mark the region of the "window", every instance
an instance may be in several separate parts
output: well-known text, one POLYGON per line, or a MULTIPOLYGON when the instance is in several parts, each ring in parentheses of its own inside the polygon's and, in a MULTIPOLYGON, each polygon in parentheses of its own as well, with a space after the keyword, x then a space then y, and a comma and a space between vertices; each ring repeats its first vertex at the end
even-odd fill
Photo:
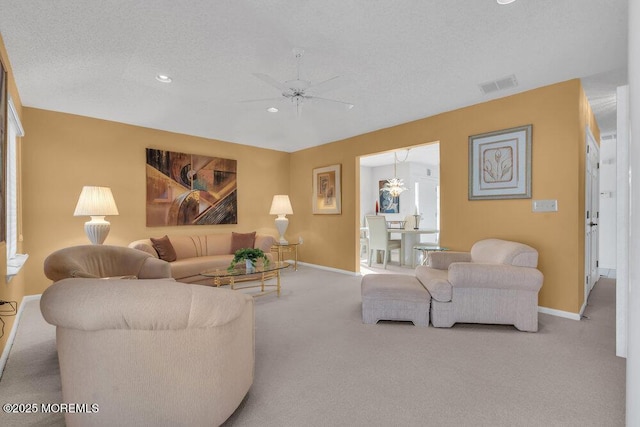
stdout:
POLYGON ((6 243, 7 253, 7 281, 18 272, 26 260, 28 255, 17 253, 19 235, 18 228, 18 175, 17 171, 18 165, 17 160, 18 142, 18 138, 24 136, 24 131, 11 98, 9 98, 7 138, 6 177, 6 226, 7 228, 6 233, 7 239, 6 243))

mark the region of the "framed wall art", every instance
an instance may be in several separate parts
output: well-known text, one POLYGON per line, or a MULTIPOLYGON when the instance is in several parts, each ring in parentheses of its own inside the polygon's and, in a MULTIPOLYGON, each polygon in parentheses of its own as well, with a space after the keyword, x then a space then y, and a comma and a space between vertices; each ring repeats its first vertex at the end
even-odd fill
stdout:
POLYGON ((0 59, 0 242, 6 241, 6 196, 7 192, 6 171, 6 164, 8 121, 8 75, 3 63, 0 59))
POLYGON ((394 197, 387 191, 382 191, 385 186, 388 182, 387 180, 380 180, 378 188, 379 190, 379 203, 380 213, 399 213, 400 211, 399 207, 400 203, 400 199, 399 196, 394 197))
POLYGON ((226 224, 237 224, 237 161, 229 159, 146 148, 146 221, 148 227, 159 226, 226 224))
POLYGON ((531 198, 531 156, 532 124, 514 128, 471 136, 469 138, 469 200, 500 199, 531 198))
POLYGON ((313 202, 312 210, 313 214, 341 214, 341 164, 313 169, 313 202))

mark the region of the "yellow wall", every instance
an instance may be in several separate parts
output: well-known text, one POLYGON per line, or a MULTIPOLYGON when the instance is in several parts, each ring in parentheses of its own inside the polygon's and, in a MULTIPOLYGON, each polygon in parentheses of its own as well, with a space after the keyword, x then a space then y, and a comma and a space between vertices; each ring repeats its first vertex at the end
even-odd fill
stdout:
POLYGON ((22 119, 26 132, 22 148, 23 180, 23 219, 24 251, 30 255, 24 272, 3 288, 3 299, 21 299, 23 295, 40 294, 49 284, 42 271, 44 257, 60 247, 89 243, 83 231, 84 218, 72 216, 82 185, 111 186, 121 215, 110 217, 112 228, 106 244, 125 245, 135 239, 152 236, 228 231, 256 231, 276 234, 268 209, 273 193, 290 193, 295 214, 290 217, 289 238, 303 237, 305 242, 300 249, 301 261, 349 271, 358 271, 359 156, 436 141, 440 142, 441 164, 441 243, 454 249, 467 251, 477 239, 495 237, 516 240, 532 245, 540 251, 540 268, 546 276, 540 296, 540 306, 577 313, 583 302, 584 237, 584 157, 585 126, 590 124, 597 141, 600 134, 579 81, 573 80, 297 152, 291 154, 26 107, 22 109, 22 119), (145 224, 145 151, 147 147, 238 159, 239 225, 147 228, 145 224), (527 124, 533 124, 532 163, 532 199, 558 199, 558 213, 531 213, 531 200, 468 201, 467 197, 468 177, 468 136, 527 124), (338 163, 342 165, 342 215, 312 215, 311 210, 312 169, 338 163))
POLYGON ((468 250, 476 240, 492 237, 521 241, 537 248, 540 254, 539 267, 546 276, 539 300, 541 306, 575 313, 579 312, 583 302, 584 239, 583 232, 585 124, 591 124, 595 138, 599 141, 599 133, 579 80, 561 83, 324 145, 296 152, 291 155, 291 200, 299 206, 294 207, 295 215, 290 224, 291 233, 303 235, 306 243, 300 249, 302 259, 307 262, 352 271, 358 271, 359 185, 358 156, 436 141, 440 141, 441 231, 441 244, 457 250, 468 250), (531 213, 531 199, 468 201, 468 136, 532 123, 532 199, 558 199, 559 212, 553 213, 531 213), (312 215, 310 197, 312 185, 312 169, 338 163, 342 165, 342 215, 312 215))
POLYGON ((62 247, 89 243, 82 226, 90 218, 72 216, 83 185, 95 185, 111 187, 120 215, 106 218, 111 222, 111 231, 104 244, 126 245, 133 240, 170 234, 212 233, 226 231, 254 231, 276 235, 273 216, 269 215, 269 207, 274 194, 287 193, 289 189, 289 154, 281 152, 161 131, 79 116, 24 107, 23 123, 26 130, 23 148, 25 174, 24 179, 24 228, 25 250, 31 255, 25 270, 27 294, 40 294, 50 283, 43 273, 43 262, 47 255, 62 247), (164 227, 146 228, 145 219, 146 181, 146 147, 234 159, 238 160, 238 225, 164 227))

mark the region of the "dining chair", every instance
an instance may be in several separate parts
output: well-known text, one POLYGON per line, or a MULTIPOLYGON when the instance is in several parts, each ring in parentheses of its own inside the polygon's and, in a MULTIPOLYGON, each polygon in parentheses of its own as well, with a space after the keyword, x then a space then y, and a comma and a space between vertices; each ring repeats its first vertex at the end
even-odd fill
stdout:
POLYGON ((369 252, 369 244, 368 229, 365 227, 361 227, 360 232, 360 255, 361 257, 363 253, 368 256, 369 252))
MULTIPOLYGON (((369 232, 369 241, 368 266, 371 266, 374 251, 383 251, 383 263, 385 270, 387 265, 387 261, 390 256, 392 250, 396 249, 400 252, 401 248, 401 240, 390 240, 386 220, 384 216, 367 216, 367 220, 369 232)), ((400 265, 402 265, 402 254, 399 253, 400 265)))

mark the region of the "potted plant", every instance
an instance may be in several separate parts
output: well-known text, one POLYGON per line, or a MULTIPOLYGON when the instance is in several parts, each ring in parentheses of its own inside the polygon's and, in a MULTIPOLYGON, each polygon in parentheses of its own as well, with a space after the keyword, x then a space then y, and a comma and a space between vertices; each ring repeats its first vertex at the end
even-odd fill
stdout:
POLYGON ((233 270, 238 263, 245 262, 246 268, 249 273, 251 269, 255 269, 258 260, 262 260, 265 266, 269 264, 269 260, 266 255, 261 249, 255 248, 245 248, 237 250, 234 254, 234 257, 230 264, 228 268, 229 271, 233 270))

